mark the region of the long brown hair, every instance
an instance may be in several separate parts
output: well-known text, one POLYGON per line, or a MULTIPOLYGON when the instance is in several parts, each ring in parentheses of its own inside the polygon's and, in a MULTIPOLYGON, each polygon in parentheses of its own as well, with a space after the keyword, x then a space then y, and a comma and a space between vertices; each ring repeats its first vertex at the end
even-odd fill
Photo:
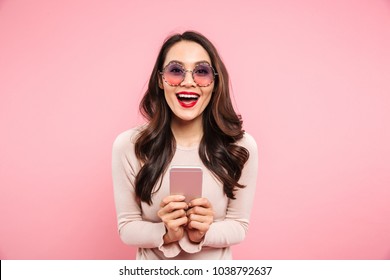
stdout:
POLYGON ((203 124, 203 136, 199 148, 199 155, 203 163, 216 177, 223 185, 224 192, 229 198, 234 199, 234 191, 245 186, 238 183, 245 163, 249 157, 249 153, 247 149, 235 143, 243 137, 242 121, 241 116, 235 113, 230 97, 228 72, 215 47, 207 38, 198 32, 188 31, 181 34, 175 34, 166 39, 161 48, 148 83, 148 87, 141 101, 139 108, 141 113, 148 121, 147 125, 142 129, 135 143, 135 154, 142 164, 141 168, 135 179, 135 186, 136 194, 140 200, 152 204, 152 193, 158 191, 161 185, 162 177, 174 156, 176 148, 176 142, 171 129, 171 118, 172 113, 165 99, 163 89, 159 88, 160 75, 166 55, 173 45, 183 40, 197 43, 205 49, 210 57, 212 65, 218 74, 214 82, 214 89, 210 102, 205 109, 202 116, 203 124))

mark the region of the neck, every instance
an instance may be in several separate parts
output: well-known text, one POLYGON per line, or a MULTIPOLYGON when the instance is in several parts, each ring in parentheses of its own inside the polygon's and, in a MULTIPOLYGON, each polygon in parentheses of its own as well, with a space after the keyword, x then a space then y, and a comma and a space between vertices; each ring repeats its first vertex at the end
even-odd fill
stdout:
POLYGON ((185 121, 178 119, 174 118, 171 123, 172 132, 178 145, 184 147, 190 147, 200 143, 201 139, 203 135, 203 130, 202 117, 200 117, 191 121, 185 121))

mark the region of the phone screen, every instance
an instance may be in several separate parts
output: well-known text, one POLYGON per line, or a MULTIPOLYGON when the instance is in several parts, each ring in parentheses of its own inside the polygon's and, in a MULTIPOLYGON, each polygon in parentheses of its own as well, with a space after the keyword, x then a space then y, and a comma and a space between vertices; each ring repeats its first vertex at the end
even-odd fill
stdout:
POLYGON ((172 166, 170 170, 170 195, 177 194, 184 195, 186 198, 186 202, 190 202, 192 200, 196 198, 202 197, 202 189, 203 173, 201 167, 193 166, 172 166))

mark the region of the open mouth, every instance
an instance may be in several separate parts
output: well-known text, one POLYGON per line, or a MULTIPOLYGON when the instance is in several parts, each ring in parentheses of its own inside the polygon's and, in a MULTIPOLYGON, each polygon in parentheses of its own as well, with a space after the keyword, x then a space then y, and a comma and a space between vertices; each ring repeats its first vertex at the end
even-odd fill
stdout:
POLYGON ((181 106, 187 108, 194 107, 197 102, 200 96, 201 95, 194 93, 183 92, 176 94, 178 100, 181 106))

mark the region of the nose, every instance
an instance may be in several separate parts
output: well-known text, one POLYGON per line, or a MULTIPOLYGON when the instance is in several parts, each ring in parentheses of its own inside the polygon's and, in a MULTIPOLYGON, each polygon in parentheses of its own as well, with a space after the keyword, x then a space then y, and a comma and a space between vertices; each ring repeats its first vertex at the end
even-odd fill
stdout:
POLYGON ((195 86, 196 84, 194 80, 192 75, 192 71, 190 70, 186 70, 184 74, 184 78, 181 84, 181 85, 189 87, 187 86, 195 86))

